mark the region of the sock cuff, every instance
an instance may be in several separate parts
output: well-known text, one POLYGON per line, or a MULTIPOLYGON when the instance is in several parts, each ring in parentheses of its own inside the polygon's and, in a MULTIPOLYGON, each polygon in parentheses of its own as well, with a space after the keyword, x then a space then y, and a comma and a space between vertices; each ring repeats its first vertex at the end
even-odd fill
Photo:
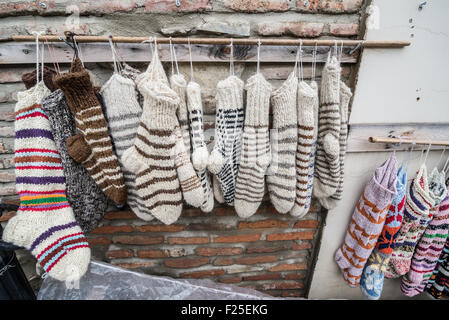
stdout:
POLYGON ((247 102, 245 116, 245 125, 256 126, 268 126, 269 116, 269 105, 272 88, 271 84, 267 82, 261 73, 254 75, 248 79, 245 87, 247 91, 247 102))
POLYGON ((298 80, 295 74, 292 72, 286 81, 277 89, 272 93, 271 98, 273 117, 273 127, 278 128, 282 126, 292 125, 296 125, 296 106, 297 92, 298 80))
POLYGON ((216 109, 238 109, 243 108, 243 92, 244 84, 242 80, 235 76, 230 76, 225 79, 218 82, 217 87, 216 96, 217 104, 216 109))

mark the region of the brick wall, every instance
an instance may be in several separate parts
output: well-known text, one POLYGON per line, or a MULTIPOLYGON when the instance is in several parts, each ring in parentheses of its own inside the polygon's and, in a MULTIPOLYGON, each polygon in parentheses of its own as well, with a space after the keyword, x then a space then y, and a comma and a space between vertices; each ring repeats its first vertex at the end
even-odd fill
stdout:
MULTIPOLYGON (((239 219, 233 208, 217 205, 212 214, 204 214, 199 210, 186 207, 178 221, 170 226, 139 220, 129 211, 117 211, 112 205, 101 225, 89 236, 94 258, 132 269, 153 274, 184 278, 206 278, 225 283, 231 283, 260 290, 276 296, 306 296, 315 258, 318 250, 324 212, 315 201, 310 212, 301 219, 277 213, 266 198, 258 213, 248 219, 239 219)), ((60 33, 76 26, 76 33, 90 35, 125 35, 259 37, 297 37, 323 39, 358 38, 363 9, 367 5, 361 0, 257 0, 180 0, 180 7, 175 6, 175 0, 76 1, 76 8, 71 1, 53 1, 0 1, 0 38, 7 38, 14 34, 30 34, 34 30, 44 30, 48 33, 60 33)), ((33 69, 33 65, 0 65, 0 196, 3 201, 17 201, 14 183, 13 147, 14 125, 13 113, 17 92, 25 88, 20 77, 22 73, 33 69)), ((213 137, 215 106, 214 99, 216 83, 228 75, 228 64, 205 64, 195 63, 195 79, 202 87, 206 118, 207 137, 213 137)), ((288 76, 292 64, 261 64, 261 72, 277 88, 288 76)), ((112 65, 103 63, 90 63, 85 66, 95 74, 100 85, 112 74, 112 65)), ((255 72, 255 63, 236 63, 236 74, 245 80, 255 72)), ((356 66, 343 65, 343 81, 351 85, 356 66)), ((188 78, 189 66, 182 62, 179 69, 188 78)), ((305 78, 309 80, 311 73, 310 64, 305 64, 305 78)), ((0 220, 4 223, 15 213, 7 212, 0 220)), ((135 64, 134 67, 144 70, 147 64, 135 64)), ((317 64, 317 81, 323 65, 317 64)), ((68 65, 61 65, 64 71, 68 65)))

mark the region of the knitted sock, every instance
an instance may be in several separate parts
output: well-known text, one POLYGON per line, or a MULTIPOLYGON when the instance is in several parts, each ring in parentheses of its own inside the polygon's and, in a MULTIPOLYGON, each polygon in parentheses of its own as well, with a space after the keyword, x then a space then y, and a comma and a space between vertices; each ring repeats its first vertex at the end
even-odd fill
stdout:
POLYGON ((217 102, 216 113, 214 146, 208 160, 208 168, 211 173, 214 174, 219 182, 223 197, 226 203, 231 206, 234 204, 235 188, 235 180, 237 175, 239 163, 239 157, 241 146, 241 134, 243 123, 243 90, 244 84, 242 80, 235 76, 231 76, 218 82, 217 86, 216 101, 217 102))
POLYGON ((433 204, 433 200, 431 196, 427 179, 427 170, 425 165, 421 165, 417 175, 411 183, 406 196, 406 201, 403 222, 397 238, 396 243, 384 275, 388 278, 395 278, 406 274, 409 270, 411 259, 417 243, 426 228, 431 217, 429 217, 429 211, 433 204))
POLYGON ((449 290, 449 239, 447 239, 444 247, 442 252, 440 256, 436 267, 433 272, 433 274, 428 284, 427 290, 435 299, 440 299, 444 293, 448 294, 449 290))
POLYGON ((386 218, 384 226, 375 247, 368 260, 363 271, 360 282, 360 286, 363 294, 369 299, 376 300, 380 298, 382 291, 384 280, 384 273, 393 249, 402 222, 405 204, 405 199, 407 180, 407 173, 403 166, 401 166, 398 172, 396 185, 397 193, 390 206, 386 218))
POLYGON ((186 102, 186 94, 187 82, 182 74, 175 74, 170 77, 170 85, 172 89, 177 93, 180 98, 180 104, 177 110, 177 115, 185 147, 185 151, 188 158, 190 158, 191 152, 191 147, 189 126, 188 113, 186 102))
MULTIPOLYGON (((53 80, 54 75, 56 75, 56 73, 53 69, 49 68, 45 65, 44 68, 43 79, 46 86, 51 92, 55 91, 57 88, 53 80)), ((32 72, 24 73, 22 76, 22 80, 25 85, 26 89, 29 89, 36 85, 36 71, 30 71, 32 72)), ((42 71, 42 67, 39 67, 39 78, 40 76, 42 71)))
POLYGON ((89 175, 86 169, 80 164, 74 161, 67 151, 66 140, 70 137, 76 134, 76 129, 75 120, 68 106, 62 91, 58 89, 44 99, 42 103, 42 107, 48 117, 51 127, 52 134, 54 139, 57 150, 61 157, 62 165, 66 183, 66 192, 68 201, 73 210, 76 220, 80 226, 84 233, 88 233, 97 227, 103 218, 107 207, 107 198, 95 182, 89 175))
POLYGON ((214 175, 212 175, 213 181, 213 192, 215 200, 221 204, 225 202, 223 194, 221 190, 220 184, 216 176, 214 175))
POLYGON ((273 92, 271 99, 273 111, 273 127, 271 139, 272 139, 272 150, 273 158, 267 173, 267 186, 270 198, 272 203, 278 212, 283 213, 287 213, 294 205, 296 191, 295 160, 295 153, 297 142, 296 108, 298 79, 293 71, 287 79, 278 89, 273 92))
POLYGON ((337 251, 335 257, 337 264, 343 273, 343 277, 350 287, 355 287, 359 285, 360 279, 364 266, 372 251, 382 230, 389 207, 397 192, 396 188, 397 176, 397 159, 393 153, 388 160, 380 167, 376 169, 373 176, 368 183, 355 209, 342 246, 337 251))
POLYGON ((340 133, 340 125, 341 125, 339 108, 340 100, 340 78, 341 68, 335 55, 328 59, 322 71, 322 77, 320 97, 319 124, 317 146, 317 151, 315 163, 315 184, 313 190, 313 194, 318 198, 324 198, 329 197, 336 192, 340 179, 340 159, 339 161, 340 147, 339 141, 340 133))
POLYGON ((262 74, 258 73, 249 78, 246 85, 247 95, 247 100, 244 129, 242 137, 242 149, 235 190, 235 210, 240 217, 246 218, 251 216, 255 213, 262 201, 265 189, 264 188, 265 175, 267 168, 271 161, 271 154, 269 138, 269 106, 272 87, 265 79, 262 74))
MULTIPOLYGON (((122 68, 120 71, 120 75, 121 75, 125 78, 130 79, 134 82, 135 82, 137 78, 141 73, 140 71, 134 68, 133 68, 124 62, 122 62, 122 68)), ((142 108, 144 100, 144 99, 142 94, 138 91, 137 86, 134 86, 138 103, 142 108)))
POLYGON ((297 136, 296 165, 296 194, 294 206, 290 213, 293 216, 297 216, 301 217, 306 214, 308 210, 305 208, 309 191, 308 186, 309 182, 310 164, 310 160, 313 152, 312 148, 314 136, 314 132, 317 128, 315 127, 314 106, 317 101, 316 91, 309 85, 305 81, 301 81, 297 88, 297 125, 298 123, 297 136))
POLYGON ((74 160, 83 164, 91 176, 108 197, 118 205, 126 203, 127 192, 119 162, 113 150, 111 140, 108 134, 107 124, 99 102, 94 91, 87 72, 83 67, 78 57, 73 62, 70 70, 68 73, 55 76, 54 80, 64 93, 68 104, 75 118, 77 128, 79 132, 77 135, 70 137, 67 141, 67 150, 74 160))
POLYGON ((104 85, 101 90, 105 105, 105 115, 107 119, 110 135, 112 139, 124 177, 128 193, 127 202, 134 213, 140 218, 144 220, 149 221, 153 219, 150 211, 145 207, 145 203, 139 198, 136 189, 135 174, 124 167, 122 158, 124 151, 133 145, 139 125, 142 110, 137 101, 135 91, 135 84, 131 79, 127 79, 115 72, 108 81, 104 85))
POLYGON ((39 263, 48 274, 56 279, 63 281, 67 279, 75 280, 83 276, 87 269, 90 261, 90 249, 81 229, 75 220, 73 212, 66 198, 65 182, 60 155, 56 149, 47 115, 41 108, 42 99, 50 93, 42 81, 31 89, 18 93, 18 101, 15 107, 15 159, 16 189, 20 197, 20 205, 16 215, 9 220, 3 232, 3 240, 27 248, 36 258, 39 263))
POLYGON ((209 212, 212 211, 214 204, 214 200, 211 185, 210 177, 206 169, 209 155, 204 139, 203 111, 201 99, 201 89, 198 83, 190 81, 187 87, 187 103, 189 114, 190 130, 193 149, 192 158, 192 164, 201 182, 204 194, 204 201, 200 209, 205 212, 209 212))
POLYGON ((340 81, 340 135, 339 139, 340 149, 339 157, 340 167, 340 174, 338 186, 336 192, 327 198, 320 198, 319 200, 322 205, 327 209, 331 209, 335 208, 339 200, 343 199, 342 198, 344 179, 344 164, 346 149, 348 134, 348 128, 349 102, 352 96, 352 93, 350 89, 344 82, 340 81))

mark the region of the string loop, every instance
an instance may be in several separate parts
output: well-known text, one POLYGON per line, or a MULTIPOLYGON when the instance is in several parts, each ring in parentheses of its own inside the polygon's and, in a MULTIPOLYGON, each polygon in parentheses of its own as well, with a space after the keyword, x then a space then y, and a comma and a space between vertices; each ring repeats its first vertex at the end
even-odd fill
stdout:
POLYGON ((230 38, 230 75, 233 76, 234 74, 234 64, 233 57, 234 55, 233 40, 234 39, 230 38))

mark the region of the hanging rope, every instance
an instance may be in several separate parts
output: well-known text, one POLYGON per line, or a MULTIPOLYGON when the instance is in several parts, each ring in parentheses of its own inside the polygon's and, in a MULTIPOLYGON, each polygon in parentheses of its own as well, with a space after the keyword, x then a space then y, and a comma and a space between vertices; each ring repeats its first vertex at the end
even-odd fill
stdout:
POLYGON ((259 74, 260 70, 260 51, 261 43, 260 39, 258 39, 257 54, 257 74, 259 74))
POLYGON ((234 65, 233 58, 234 54, 233 47, 233 40, 231 37, 230 42, 230 75, 234 76, 234 65))
POLYGON ((193 64, 192 61, 191 46, 190 42, 190 38, 188 38, 188 45, 189 55, 190 63, 191 81, 194 81, 193 64))
POLYGON ((37 36, 35 36, 36 54, 36 83, 40 82, 39 81, 39 36, 44 32, 42 31, 33 31, 31 32, 37 36))
POLYGON ((317 46, 317 41, 315 41, 315 44, 312 56, 312 81, 315 81, 316 63, 317 46))

